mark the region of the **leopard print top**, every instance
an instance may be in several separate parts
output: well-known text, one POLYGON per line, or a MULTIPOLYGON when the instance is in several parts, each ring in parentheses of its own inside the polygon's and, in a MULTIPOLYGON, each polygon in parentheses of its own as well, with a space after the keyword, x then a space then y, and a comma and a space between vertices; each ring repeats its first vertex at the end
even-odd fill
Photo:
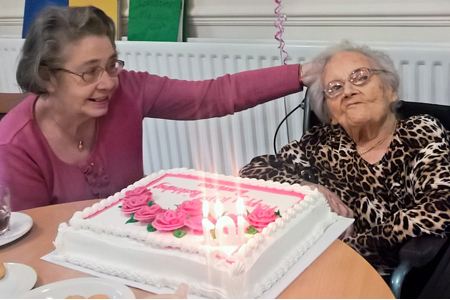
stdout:
POLYGON ((377 269, 381 275, 389 275, 398 263, 398 253, 401 246, 411 238, 423 234, 431 234, 443 237, 450 228, 450 150, 449 134, 436 119, 427 115, 421 115, 398 121, 393 140, 386 154, 378 163, 369 164, 357 153, 355 144, 340 125, 321 125, 313 127, 298 141, 292 142, 283 147, 277 155, 265 155, 256 157, 240 171, 240 176, 291 183, 299 183, 303 180, 313 181, 315 177, 318 183, 336 193, 349 208, 353 210, 355 216, 354 235, 343 240, 358 252, 377 269))

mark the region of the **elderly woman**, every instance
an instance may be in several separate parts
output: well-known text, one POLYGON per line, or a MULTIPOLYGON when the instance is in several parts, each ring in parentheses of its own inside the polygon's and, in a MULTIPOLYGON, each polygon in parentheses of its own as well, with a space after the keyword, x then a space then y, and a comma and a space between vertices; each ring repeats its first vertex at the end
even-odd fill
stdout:
POLYGON ((381 52, 344 42, 327 50, 313 61, 318 74, 309 89, 313 110, 323 123, 310 129, 299 141, 294 141, 283 147, 277 155, 260 156, 255 158, 241 170, 240 176, 292 183, 307 184, 317 188, 324 193, 332 210, 340 215, 355 219, 354 223, 342 237, 345 242, 361 254, 383 275, 389 274, 398 263, 398 253, 400 246, 413 237, 425 234, 443 236, 450 222, 450 187, 449 136, 437 119, 427 115, 416 116, 402 120, 397 117, 394 110, 398 95, 399 77, 389 57, 381 52))
POLYGON ((93 7, 48 7, 33 23, 26 38, 17 71, 17 80, 21 88, 31 94, 4 118, 0 125, 0 183, 10 187, 13 211, 45 205, 87 199, 108 197, 143 177, 142 145, 142 119, 146 117, 180 120, 191 120, 223 116, 302 90, 301 66, 297 64, 264 69, 223 76, 214 80, 194 81, 173 80, 142 72, 124 71, 124 62, 118 59, 114 38, 115 30, 113 21, 100 10, 93 7))

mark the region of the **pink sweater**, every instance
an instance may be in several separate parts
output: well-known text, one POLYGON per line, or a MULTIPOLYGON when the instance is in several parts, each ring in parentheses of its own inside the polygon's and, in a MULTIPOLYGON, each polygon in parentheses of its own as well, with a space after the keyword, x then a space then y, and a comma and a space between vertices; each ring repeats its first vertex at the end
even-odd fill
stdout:
POLYGON ((298 78, 298 65, 289 65, 239 73, 205 81, 189 81, 175 80, 142 72, 122 71, 119 75, 120 84, 111 97, 108 114, 97 119, 97 130, 96 143, 90 157, 82 163, 71 165, 63 162, 56 157, 36 123, 33 111, 37 95, 31 95, 6 115, 0 123, 0 181, 11 189, 12 209, 16 211, 45 205, 97 198, 104 198, 115 193, 143 177, 142 142, 142 118, 147 117, 180 120, 190 120, 224 116, 301 90, 298 78))

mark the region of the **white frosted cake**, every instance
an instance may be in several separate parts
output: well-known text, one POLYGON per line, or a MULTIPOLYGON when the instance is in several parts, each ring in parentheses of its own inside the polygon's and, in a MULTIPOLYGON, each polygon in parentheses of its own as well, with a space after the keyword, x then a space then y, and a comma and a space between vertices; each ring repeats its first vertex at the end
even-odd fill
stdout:
POLYGON ((220 175, 185 169, 173 169, 152 174, 110 197, 74 214, 68 224, 61 223, 55 242, 58 259, 103 273, 150 285, 176 289, 180 283, 188 283, 190 293, 212 298, 258 298, 284 275, 322 235, 326 228, 338 220, 338 216, 331 211, 322 194, 305 186, 284 184, 274 182, 220 175))

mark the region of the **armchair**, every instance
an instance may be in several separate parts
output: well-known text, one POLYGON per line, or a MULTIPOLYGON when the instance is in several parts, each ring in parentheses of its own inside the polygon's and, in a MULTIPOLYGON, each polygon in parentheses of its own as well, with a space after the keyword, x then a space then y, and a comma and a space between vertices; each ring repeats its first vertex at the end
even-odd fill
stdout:
MULTIPOLYGON (((390 280, 390 286, 396 298, 402 298, 405 292, 401 293, 404 289, 403 284, 410 270, 414 268, 420 269, 425 268, 432 262, 437 264, 446 248, 448 248, 447 238, 442 239, 434 236, 422 236, 413 239, 403 246, 400 252, 400 264, 393 273, 390 280)), ((400 117, 407 118, 414 115, 423 114, 428 114, 438 119, 449 132, 450 130, 450 106, 425 103, 409 102, 400 100, 398 103, 397 111, 400 117)), ((419 283, 416 278, 411 280, 411 284, 415 285, 415 290, 420 293, 426 282, 430 278, 421 278, 419 283)), ((418 297, 418 294, 412 295, 406 292, 409 299, 414 296, 418 297)), ((425 272, 424 270, 424 275, 432 275, 425 272)), ((417 275, 414 277, 423 277, 417 275)))

